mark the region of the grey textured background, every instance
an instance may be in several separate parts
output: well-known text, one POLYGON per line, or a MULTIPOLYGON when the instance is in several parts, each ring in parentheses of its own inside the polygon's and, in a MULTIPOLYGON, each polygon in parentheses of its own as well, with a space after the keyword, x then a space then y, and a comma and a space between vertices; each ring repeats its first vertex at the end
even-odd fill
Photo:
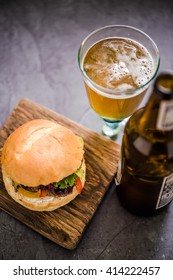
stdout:
MULTIPOLYGON (((11 1, 0 1, 0 122, 3 124, 13 107, 24 97, 46 106, 80 123, 89 106, 80 72, 77 63, 77 53, 81 42, 85 36, 95 29, 110 24, 125 24, 133 26, 142 30, 152 37, 160 51, 161 60, 160 71, 166 69, 173 69, 173 58, 172 54, 173 44, 173 0, 156 1, 102 0, 83 1, 67 0, 63 1, 53 0, 15 0, 11 1)), ((0 259, 173 259, 173 204, 158 215, 150 218, 137 217, 127 212, 118 202, 114 184, 112 184, 103 202, 88 227, 85 234, 76 250, 70 251, 64 249, 38 234, 0 210, 0 259)))

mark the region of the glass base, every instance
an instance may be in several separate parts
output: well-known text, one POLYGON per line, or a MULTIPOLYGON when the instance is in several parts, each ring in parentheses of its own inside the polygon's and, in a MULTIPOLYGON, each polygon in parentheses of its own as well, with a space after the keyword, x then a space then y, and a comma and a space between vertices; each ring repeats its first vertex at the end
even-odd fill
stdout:
POLYGON ((115 141, 116 143, 121 144, 124 131, 124 129, 127 119, 124 120, 120 122, 115 123, 110 121, 109 122, 105 122, 108 121, 103 119, 98 115, 90 108, 88 108, 81 118, 80 123, 93 131, 103 135, 108 138, 115 141))
POLYGON ((115 138, 115 140, 118 135, 120 131, 120 129, 121 121, 113 121, 103 118, 104 122, 104 124, 102 128, 102 131, 103 135, 108 136, 106 137, 114 138, 115 138))

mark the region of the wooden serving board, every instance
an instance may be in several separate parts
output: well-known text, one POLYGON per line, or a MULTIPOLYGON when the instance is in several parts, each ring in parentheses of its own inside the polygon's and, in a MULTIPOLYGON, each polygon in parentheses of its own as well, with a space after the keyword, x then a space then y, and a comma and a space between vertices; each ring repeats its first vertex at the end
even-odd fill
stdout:
POLYGON ((39 212, 28 210, 14 201, 8 194, 5 189, 2 178, 1 169, 0 170, 0 208, 5 211, 31 228, 46 237, 65 248, 70 249, 74 249, 79 242, 89 222, 93 216, 101 202, 116 172, 120 149, 119 145, 112 141, 96 133, 91 131, 77 123, 76 123, 71 120, 66 118, 59 114, 54 112, 47 108, 34 103, 30 100, 22 99, 12 112, 0 131, 0 153, 7 137, 18 127, 29 120, 39 118, 52 119, 69 128, 77 134, 83 137, 85 145, 85 156, 87 171, 86 181, 85 186, 81 194, 67 205, 52 212, 39 212))

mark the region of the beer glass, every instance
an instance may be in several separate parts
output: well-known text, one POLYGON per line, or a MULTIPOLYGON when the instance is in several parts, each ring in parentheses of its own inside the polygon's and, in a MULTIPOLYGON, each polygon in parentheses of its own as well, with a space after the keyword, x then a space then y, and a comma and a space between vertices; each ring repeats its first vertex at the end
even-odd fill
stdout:
POLYGON ((96 30, 87 36, 82 42, 78 52, 78 62, 83 78, 90 105, 95 112, 105 121, 102 129, 102 133, 110 138, 116 138, 119 132, 119 128, 122 121, 127 118, 137 109, 143 98, 151 82, 156 75, 159 67, 160 61, 158 48, 152 39, 145 33, 133 27, 122 25, 110 25, 96 30))

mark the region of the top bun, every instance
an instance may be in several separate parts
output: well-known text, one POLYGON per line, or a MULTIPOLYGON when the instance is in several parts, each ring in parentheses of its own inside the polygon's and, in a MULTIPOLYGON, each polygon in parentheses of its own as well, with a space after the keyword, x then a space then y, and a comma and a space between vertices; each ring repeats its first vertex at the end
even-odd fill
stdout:
POLYGON ((57 182, 75 172, 81 165, 84 153, 83 144, 80 138, 74 134, 71 130, 56 123, 56 122, 43 119, 37 119, 29 121, 18 128, 9 136, 4 145, 2 152, 2 168, 6 173, 15 183, 33 187, 40 185, 46 185, 53 182, 57 182))

